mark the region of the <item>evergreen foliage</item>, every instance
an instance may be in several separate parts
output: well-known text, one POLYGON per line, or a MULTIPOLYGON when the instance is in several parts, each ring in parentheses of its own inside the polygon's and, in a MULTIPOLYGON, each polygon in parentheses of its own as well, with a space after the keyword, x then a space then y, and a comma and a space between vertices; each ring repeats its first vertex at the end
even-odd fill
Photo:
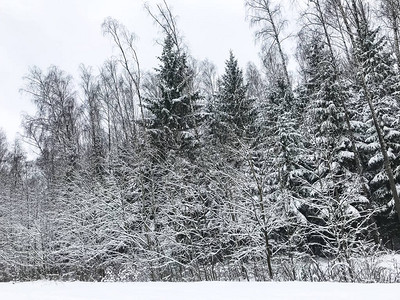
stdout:
POLYGON ((178 150, 188 146, 195 142, 195 134, 194 130, 200 121, 198 112, 199 108, 197 101, 201 98, 198 93, 190 90, 192 79, 193 81, 193 73, 188 66, 186 55, 179 50, 174 43, 172 37, 168 35, 164 42, 162 55, 159 57, 160 65, 156 70, 157 74, 157 87, 160 91, 158 98, 145 98, 146 105, 145 106, 151 114, 148 124, 154 145, 165 151, 169 149, 174 149, 178 150))
POLYGON ((223 143, 235 143, 235 139, 251 135, 253 127, 255 113, 253 105, 254 100, 247 97, 247 85, 244 84, 243 71, 238 67, 238 62, 231 50, 229 58, 225 64, 225 71, 218 83, 218 90, 210 109, 211 111, 211 133, 223 143))
MULTIPOLYGON (((387 146, 392 169, 395 170, 396 181, 399 183, 399 176, 398 171, 399 167, 400 143, 400 128, 397 116, 400 111, 399 102, 399 77, 393 67, 394 61, 389 53, 385 50, 385 43, 384 39, 378 37, 378 30, 369 30, 367 24, 362 25, 360 35, 357 40, 357 45, 356 52, 362 64, 366 76, 366 82, 373 98, 373 102, 380 125, 383 130, 385 142, 387 146)), ((364 143, 362 149, 366 155, 371 191, 374 200, 381 204, 386 203, 391 198, 391 194, 387 176, 384 168, 383 159, 374 123, 370 114, 365 110, 363 120, 367 127, 364 143)))

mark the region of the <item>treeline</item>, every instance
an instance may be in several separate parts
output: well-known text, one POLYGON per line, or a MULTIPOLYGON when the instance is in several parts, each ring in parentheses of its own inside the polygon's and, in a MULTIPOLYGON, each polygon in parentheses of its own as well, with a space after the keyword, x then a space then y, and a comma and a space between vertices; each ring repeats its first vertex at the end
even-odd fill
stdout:
POLYGON ((191 57, 181 37, 174 17, 166 2, 146 10, 163 32, 163 47, 156 70, 145 72, 140 68, 140 56, 135 45, 135 36, 116 20, 108 19, 103 24, 104 33, 113 40, 121 54, 105 62, 98 72, 83 66, 80 79, 75 81, 58 67, 50 67, 46 72, 34 67, 26 78, 25 90, 36 106, 36 114, 24 116, 23 123, 27 141, 37 149, 38 158, 28 162, 19 141, 8 147, 4 134, 0 134, 0 281, 42 278, 92 280, 266 280, 271 279, 312 280, 381 281, 399 280, 385 269, 369 263, 368 258, 388 249, 400 249, 400 203, 397 187, 400 182, 400 75, 399 24, 400 1, 382 0, 372 4, 356 0, 310 0, 299 19, 303 22, 297 36, 297 59, 300 69, 298 77, 289 74, 283 34, 285 21, 277 1, 246 0, 247 15, 261 44, 262 68, 250 63, 242 71, 232 51, 228 56, 223 74, 218 77, 211 61, 197 61, 191 57))

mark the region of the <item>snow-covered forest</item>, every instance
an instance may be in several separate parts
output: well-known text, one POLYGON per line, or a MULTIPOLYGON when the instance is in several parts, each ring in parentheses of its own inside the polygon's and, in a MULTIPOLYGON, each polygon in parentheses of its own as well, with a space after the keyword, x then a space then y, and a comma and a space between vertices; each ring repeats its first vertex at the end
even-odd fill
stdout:
POLYGON ((297 75, 288 71, 289 55, 284 45, 286 16, 281 13, 278 0, 246 0, 245 9, 260 49, 261 64, 250 63, 242 70, 233 51, 227 54, 223 74, 217 74, 215 65, 209 60, 199 61, 192 57, 173 11, 166 2, 145 8, 159 30, 162 48, 156 69, 143 71, 134 33, 117 20, 108 17, 101 26, 104 34, 120 52, 96 68, 82 65, 80 78, 72 78, 59 67, 51 66, 46 70, 32 67, 25 79, 24 92, 36 106, 36 112, 23 116, 25 138, 8 145, 5 134, 0 131, 0 281, 45 279, 94 281, 111 280, 148 281, 247 280, 290 280, 372 282, 400 282, 400 262, 388 258, 400 248, 400 85, 400 0, 309 0, 297 17, 301 25, 291 38, 296 44, 297 75), (29 143, 39 155, 33 160, 28 160, 22 143, 29 143))

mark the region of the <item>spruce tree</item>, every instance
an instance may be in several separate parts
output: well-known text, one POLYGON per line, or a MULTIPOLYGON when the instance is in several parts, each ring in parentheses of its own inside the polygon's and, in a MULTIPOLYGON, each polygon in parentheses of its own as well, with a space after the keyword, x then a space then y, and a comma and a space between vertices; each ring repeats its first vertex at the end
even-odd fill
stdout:
POLYGON ((278 244, 283 245, 278 252, 287 254, 299 245, 294 241, 295 236, 299 236, 300 225, 305 219, 300 210, 303 203, 305 179, 310 175, 303 137, 300 131, 295 104, 297 100, 292 91, 290 86, 283 77, 278 77, 271 83, 266 97, 259 108, 260 112, 256 122, 257 142, 253 150, 252 160, 254 175, 257 179, 261 206, 266 208, 265 214, 270 210, 274 210, 273 216, 280 216, 274 223, 273 228, 268 228, 271 248, 278 244))
MULTIPOLYGON (((351 231, 353 225, 357 224, 361 228, 366 229, 365 218, 361 218, 369 204, 366 197, 364 185, 360 184, 359 171, 356 161, 356 156, 346 121, 346 113, 342 101, 351 102, 350 86, 343 80, 335 65, 330 52, 320 35, 313 35, 305 47, 307 54, 304 61, 304 70, 303 97, 308 97, 308 104, 306 108, 305 128, 310 141, 308 149, 311 160, 314 175, 308 183, 309 191, 304 200, 301 210, 309 222, 310 228, 316 226, 312 231, 307 228, 307 239, 314 246, 310 247, 312 252, 325 255, 339 245, 329 239, 330 230, 338 230, 335 226, 335 220, 340 219, 346 231, 351 231), (323 228, 330 228, 324 231, 323 228)), ((362 235, 354 236, 355 242, 360 239, 362 235)), ((354 117, 354 111, 348 110, 354 117)))
MULTIPOLYGON (((400 79, 393 67, 394 61, 390 54, 385 48, 385 43, 384 39, 378 37, 378 30, 370 30, 366 24, 360 28, 358 37, 356 41, 356 54, 362 66, 365 73, 365 80, 367 87, 370 92, 378 121, 383 133, 383 137, 386 144, 391 167, 394 171, 396 183, 399 183, 400 157, 400 128, 396 115, 400 114, 399 99, 398 95, 400 91, 399 81, 400 79)), ((379 141, 374 121, 366 106, 363 113, 364 117, 364 121, 368 127, 366 136, 362 147, 367 163, 367 170, 369 174, 370 184, 373 200, 381 204, 386 203, 391 197, 390 187, 384 164, 379 141)), ((364 94, 360 94, 362 99, 364 94)))
POLYGON ((343 188, 336 185, 347 176, 353 178, 357 177, 353 172, 357 171, 355 160, 355 154, 352 149, 348 131, 345 121, 345 112, 341 103, 344 99, 348 99, 349 95, 348 86, 339 76, 336 72, 328 50, 319 37, 315 37, 310 40, 309 54, 306 59, 307 70, 306 71, 307 78, 304 84, 309 103, 306 112, 309 131, 314 138, 312 140, 316 172, 319 178, 326 178, 330 183, 324 186, 331 186, 331 191, 334 195, 334 190, 340 190, 343 188))
POLYGON ((295 177, 302 176, 304 171, 302 153, 304 146, 298 122, 297 123, 296 99, 289 85, 285 82, 284 78, 277 78, 275 82, 271 85, 266 102, 260 107, 261 113, 257 120, 257 126, 259 146, 263 148, 266 152, 266 156, 274 170, 271 174, 271 182, 279 189, 293 188, 297 185, 295 177))
POLYGON ((186 54, 177 48, 171 36, 169 34, 165 39, 162 54, 159 58, 160 62, 160 66, 156 70, 157 80, 157 87, 159 91, 159 97, 149 98, 145 99, 147 109, 151 114, 147 121, 147 127, 150 131, 153 144, 162 152, 169 150, 181 150, 186 149, 192 145, 195 140, 195 129, 200 118, 198 111, 199 107, 197 102, 200 97, 198 93, 190 90, 193 77, 193 72, 188 66, 186 54))
POLYGON ((237 60, 231 50, 229 58, 226 62, 225 71, 218 83, 218 90, 215 99, 210 108, 212 117, 211 124, 211 133, 223 143, 231 143, 238 139, 249 135, 253 128, 254 117, 253 100, 247 97, 247 86, 244 82, 243 71, 239 68, 237 60))

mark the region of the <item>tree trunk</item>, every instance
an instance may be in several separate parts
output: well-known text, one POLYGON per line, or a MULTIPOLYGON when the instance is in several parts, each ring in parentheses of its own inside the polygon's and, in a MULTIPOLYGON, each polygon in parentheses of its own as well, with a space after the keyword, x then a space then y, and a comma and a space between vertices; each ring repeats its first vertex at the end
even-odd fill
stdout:
POLYGON ((281 42, 280 40, 278 31, 269 7, 267 3, 264 2, 266 6, 267 10, 267 11, 270 21, 273 31, 274 38, 277 44, 279 54, 281 58, 284 75, 288 85, 290 86, 290 79, 287 68, 287 64, 285 56, 282 49, 281 42))
POLYGON ((390 0, 389 1, 390 17, 392 26, 394 41, 394 50, 396 55, 397 61, 397 65, 399 69, 400 66, 400 50, 399 35, 398 20, 398 16, 394 6, 394 3, 390 0))
POLYGON ((262 185, 260 181, 257 177, 252 159, 248 153, 247 158, 251 171, 251 173, 256 183, 257 187, 259 201, 259 205, 261 213, 262 224, 263 228, 262 231, 264 238, 266 252, 267 258, 267 264, 270 278, 272 281, 273 277, 272 265, 271 261, 272 253, 270 247, 269 241, 269 237, 266 226, 265 209, 263 195, 263 189, 262 185))

